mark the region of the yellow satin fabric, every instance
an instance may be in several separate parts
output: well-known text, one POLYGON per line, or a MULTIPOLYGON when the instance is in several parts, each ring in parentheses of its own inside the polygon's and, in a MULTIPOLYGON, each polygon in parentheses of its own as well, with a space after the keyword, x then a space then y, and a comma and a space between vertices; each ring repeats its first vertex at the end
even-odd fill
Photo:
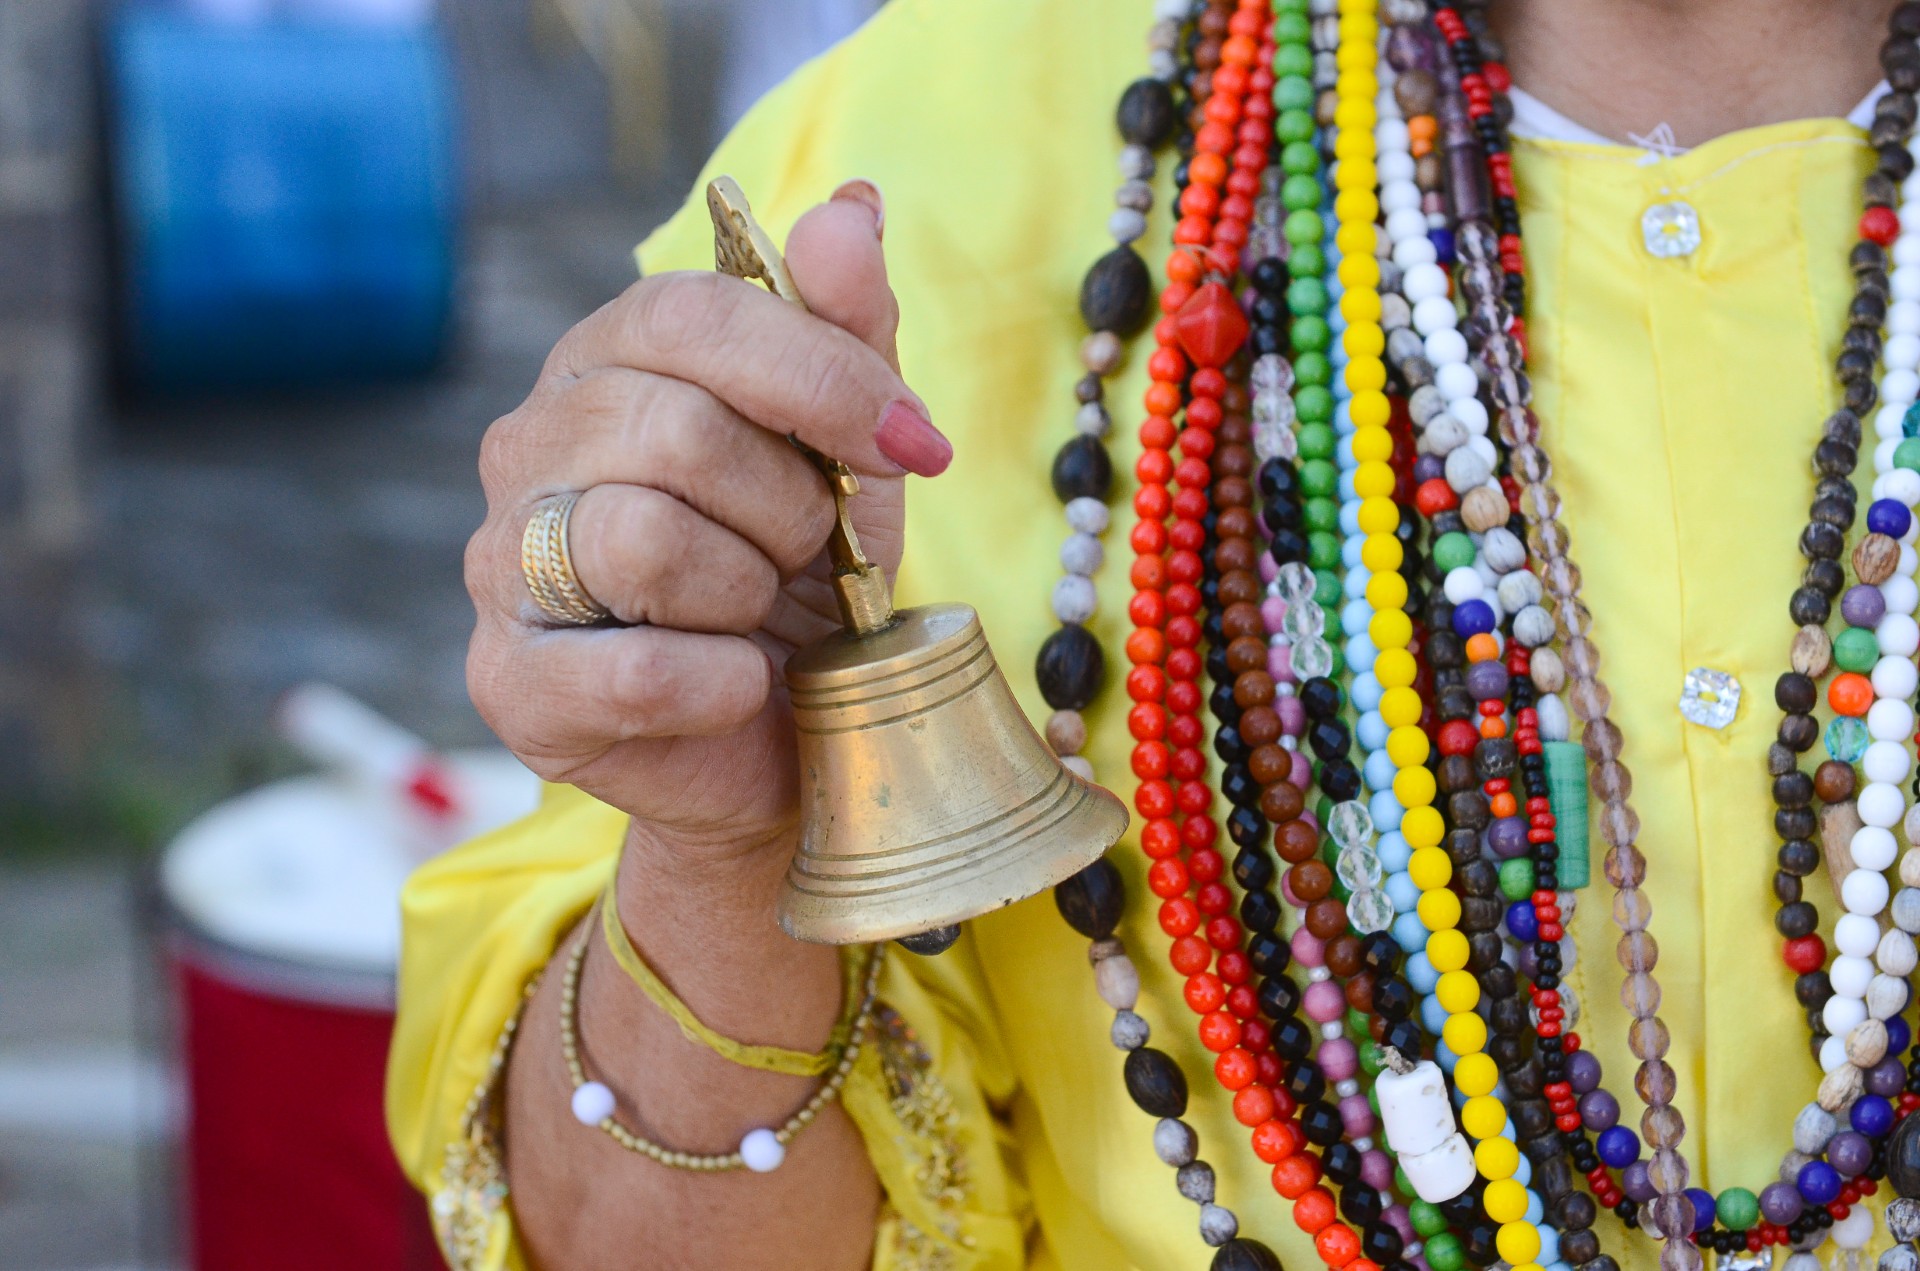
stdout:
MULTIPOLYGON (((1533 385, 1635 783, 1672 1045, 1696 1186, 1759 1188, 1771 1180, 1818 1077, 1771 922, 1774 839, 1764 755, 1778 717, 1770 697, 1793 631, 1785 607, 1802 565, 1796 546, 1814 483, 1807 457, 1838 397, 1831 371, 1851 290, 1847 262, 1870 156, 1860 131, 1837 119, 1751 129, 1651 164, 1623 147, 1521 142, 1516 153, 1530 272, 1533 385), (1733 673, 1745 690, 1735 723, 1719 732, 1685 722, 1676 707, 1686 670, 1704 665, 1733 673), (1673 199, 1697 209, 1705 240, 1690 257, 1656 260, 1643 247, 1639 218, 1649 205, 1673 199)), ((912 484, 902 604, 961 598, 976 606, 1028 714, 1044 719, 1031 659, 1047 632, 1063 522, 1047 480, 1052 452, 1071 434, 1081 272, 1102 252, 1116 174, 1112 103, 1142 68, 1151 0, 894 0, 868 28, 771 94, 720 149, 709 171, 735 174, 776 236, 848 176, 873 179, 887 196, 887 256, 903 313, 901 361, 957 450, 948 474, 912 484)), ((912 1022, 968 1105, 969 1246, 940 1263, 901 1258, 883 1233, 877 1265, 1097 1270, 1207 1267, 1195 1214, 1151 1149, 1151 1120, 1129 1104, 1080 939, 1043 897, 973 924, 961 946, 941 960, 892 959, 882 993, 912 1022)), ((456 1117, 524 983, 593 898, 622 834, 619 815, 565 791, 530 820, 424 868, 409 887, 401 1012, 388 1095, 396 1142, 410 1174, 431 1190, 456 1117)), ((1192 1121, 1241 1225, 1297 1267, 1318 1265, 1210 1077, 1131 839, 1116 852, 1133 900, 1122 933, 1145 981, 1140 1010, 1192 1079, 1192 1121)), ((1093 628, 1111 651, 1107 693, 1089 712, 1089 756, 1104 782, 1130 795, 1118 649, 1126 631, 1128 502, 1145 357, 1136 354, 1110 384, 1117 509, 1093 628)), ((1568 983, 1583 1007, 1578 1028, 1637 1122, 1607 892, 1598 869, 1572 923, 1581 951, 1568 983)), ((697 198, 641 248, 647 271, 712 267, 706 214, 697 198)), ((1628 1271, 1653 1271, 1654 1243, 1603 1216, 1597 1229, 1628 1271)), ((885 1135, 868 1137, 891 1188, 912 1170, 885 1135)), ((1168 234, 1166 164, 1146 248, 1156 267, 1168 234)), ((1835 906, 1823 873, 1808 882, 1828 919, 1835 906)))

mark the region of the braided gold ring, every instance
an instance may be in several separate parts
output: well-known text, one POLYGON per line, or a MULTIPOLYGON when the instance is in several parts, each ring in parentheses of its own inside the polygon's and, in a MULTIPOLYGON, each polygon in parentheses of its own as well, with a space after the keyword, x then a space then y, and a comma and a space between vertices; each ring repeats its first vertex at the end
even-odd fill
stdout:
POLYGON ((568 537, 572 513, 582 494, 571 492, 541 504, 529 520, 522 536, 521 564, 527 587, 542 612, 558 626, 585 626, 605 622, 613 614, 590 595, 577 576, 571 560, 568 537))

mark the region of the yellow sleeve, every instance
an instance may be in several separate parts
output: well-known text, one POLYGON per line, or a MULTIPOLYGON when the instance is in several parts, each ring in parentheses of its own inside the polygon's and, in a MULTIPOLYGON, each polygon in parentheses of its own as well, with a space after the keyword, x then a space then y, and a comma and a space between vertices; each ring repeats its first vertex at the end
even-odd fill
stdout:
MULTIPOLYGON (((419 870, 406 887, 399 1012, 387 1080, 388 1128, 408 1177, 427 1194, 436 1231, 455 1271, 519 1268, 506 1179, 500 1167, 497 1097, 507 1044, 528 986, 603 886, 624 838, 624 816, 570 788, 554 787, 533 816, 453 852, 419 870)), ((928 962, 894 949, 880 980, 875 1029, 842 1095, 888 1195, 888 1214, 876 1236, 876 1271, 929 1267, 1007 1271, 1023 1267, 1028 1205, 1001 1112, 1013 1098, 1011 1070, 997 1048, 985 990, 969 941, 928 962)))
MULTIPOLYGON (((872 180, 886 196, 888 268, 904 314, 900 348, 905 373, 957 447, 955 465, 940 480, 911 484, 907 558, 895 594, 902 605, 962 597, 976 605, 1004 661, 1025 662, 1051 627, 1045 591, 1057 569, 1051 537, 1034 533, 1033 509, 1051 506, 1046 470, 1062 433, 1034 425, 1032 401, 1071 402, 1077 366, 1079 271, 1102 250, 1115 144, 1106 108, 1136 71, 1147 10, 1119 21, 1095 0, 893 0, 859 34, 803 68, 762 101, 715 153, 692 199, 638 249, 645 271, 712 268, 710 228, 700 191, 709 173, 734 174, 778 241, 802 212, 851 176, 872 180)), ((537 815, 422 868, 407 890, 399 1015, 388 1082, 388 1116, 397 1151, 411 1179, 431 1196, 443 1239, 463 1240, 454 1267, 517 1268, 506 1180, 486 1173, 489 1062, 528 982, 602 885, 622 837, 621 815, 572 790, 553 792, 537 815)), ((1025 1164, 1047 1156, 1047 1141, 1015 1064, 972 932, 939 959, 892 955, 882 985, 889 1029, 863 1059, 845 1097, 892 1203, 875 1242, 877 1271, 933 1266, 998 1271, 1055 1265, 1035 1229, 1025 1164)), ((1011 675, 1029 716, 1045 713, 1030 674, 1011 675)))

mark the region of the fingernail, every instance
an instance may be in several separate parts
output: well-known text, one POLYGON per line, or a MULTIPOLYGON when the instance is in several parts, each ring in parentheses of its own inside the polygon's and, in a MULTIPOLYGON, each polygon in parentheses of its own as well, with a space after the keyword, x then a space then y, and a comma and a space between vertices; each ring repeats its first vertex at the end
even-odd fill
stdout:
POLYGON ((852 179, 840 185, 829 198, 834 201, 849 201, 862 204, 873 214, 876 237, 884 238, 885 216, 885 202, 880 190, 871 182, 864 179, 852 179))
POLYGON ((876 430, 875 441, 878 448, 886 457, 908 471, 924 477, 938 476, 950 465, 953 455, 952 445, 925 417, 906 402, 894 401, 887 407, 876 430))

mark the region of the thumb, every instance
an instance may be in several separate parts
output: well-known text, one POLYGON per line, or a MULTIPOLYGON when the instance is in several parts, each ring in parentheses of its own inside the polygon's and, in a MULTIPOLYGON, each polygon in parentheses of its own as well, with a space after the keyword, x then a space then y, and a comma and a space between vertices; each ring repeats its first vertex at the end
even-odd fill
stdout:
MULTIPOLYGON (((798 220, 789 235, 786 261, 797 288, 814 314, 840 327, 877 351, 898 374, 896 339, 899 319, 898 303, 889 285, 881 238, 884 225, 884 204, 877 188, 862 179, 844 183, 827 202, 811 209, 798 220)), ((926 406, 917 399, 889 406, 875 434, 875 444, 886 457, 908 471, 936 476, 952 462, 950 442, 929 422, 926 406)))
POLYGON ((899 369, 896 345, 899 309, 888 282, 883 247, 884 203, 878 189, 869 182, 855 179, 840 186, 827 202, 810 209, 795 224, 788 238, 786 260, 794 281, 812 312, 855 336, 882 355, 897 373, 899 369))

